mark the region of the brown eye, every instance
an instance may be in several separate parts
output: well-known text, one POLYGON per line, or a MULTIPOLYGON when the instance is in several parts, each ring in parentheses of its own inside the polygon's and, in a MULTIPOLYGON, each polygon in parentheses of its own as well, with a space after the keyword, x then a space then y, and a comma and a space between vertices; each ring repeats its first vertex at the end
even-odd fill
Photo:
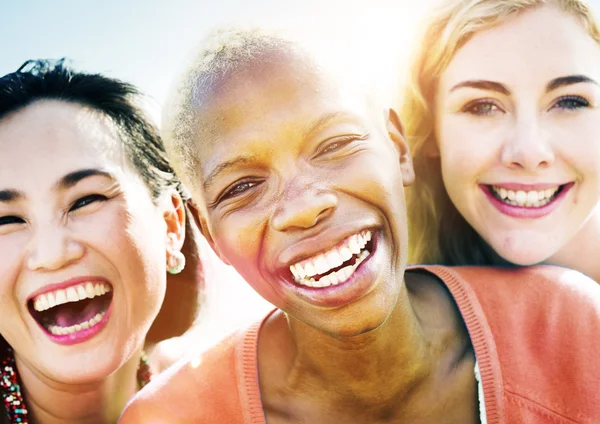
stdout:
POLYGON ((463 109, 463 113, 464 112, 477 116, 487 116, 492 114, 501 110, 496 104, 490 101, 482 100, 467 104, 463 109))
POLYGON ((242 194, 259 185, 259 182, 255 181, 244 181, 233 185, 227 190, 223 194, 218 201, 224 200, 238 196, 242 194))

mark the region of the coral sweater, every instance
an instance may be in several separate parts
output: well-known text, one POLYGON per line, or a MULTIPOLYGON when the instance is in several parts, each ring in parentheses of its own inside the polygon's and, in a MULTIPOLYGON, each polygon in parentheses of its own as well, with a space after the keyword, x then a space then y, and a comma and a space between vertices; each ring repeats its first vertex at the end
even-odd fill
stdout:
MULTIPOLYGON (((558 267, 542 266, 523 268, 496 268, 420 266, 408 268, 407 272, 424 271, 434 274, 445 284, 456 302, 469 333, 479 365, 488 424, 573 423, 600 423, 600 286, 577 272, 558 267)), ((194 373, 196 393, 188 393, 189 400, 195 404, 195 422, 234 424, 266 424, 258 382, 257 341, 263 320, 243 332, 237 333, 202 355, 196 364, 199 369, 194 373)), ((168 380, 163 381, 155 395, 162 397, 167 394, 168 380)), ((150 400, 154 395, 142 392, 139 408, 143 410, 144 398, 150 400)), ((173 373, 186 372, 183 366, 173 373)))

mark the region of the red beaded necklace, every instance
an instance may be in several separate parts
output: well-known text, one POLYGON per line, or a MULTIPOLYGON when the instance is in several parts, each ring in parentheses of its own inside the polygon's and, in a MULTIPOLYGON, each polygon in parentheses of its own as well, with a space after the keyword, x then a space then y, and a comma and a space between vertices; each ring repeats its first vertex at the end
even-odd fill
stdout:
MULTIPOLYGON (((0 390, 2 393, 2 399, 5 406, 9 423, 29 424, 28 411, 24 401, 19 382, 15 360, 12 348, 8 347, 6 350, 6 354, 0 363, 1 368, 0 379, 0 390)), ((137 379, 141 389, 152 380, 152 374, 148 362, 147 356, 143 351, 137 373, 137 379)))

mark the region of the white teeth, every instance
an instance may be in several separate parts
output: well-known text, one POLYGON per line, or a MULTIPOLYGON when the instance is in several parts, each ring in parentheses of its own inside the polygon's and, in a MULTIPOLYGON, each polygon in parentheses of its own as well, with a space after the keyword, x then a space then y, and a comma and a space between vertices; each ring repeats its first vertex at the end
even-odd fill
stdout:
POLYGON ((49 326, 48 329, 49 332, 55 335, 63 335, 72 334, 81 330, 90 328, 97 324, 97 323, 101 321, 105 314, 105 312, 99 312, 94 317, 87 321, 67 327, 63 327, 54 325, 49 326))
POLYGON ((315 268, 317 272, 317 274, 322 274, 329 270, 330 268, 327 262, 327 261, 323 255, 319 255, 314 261, 315 268))
POLYGON ((91 298, 102 295, 111 291, 112 290, 110 285, 103 283, 97 283, 87 282, 87 283, 69 287, 66 289, 60 289, 36 296, 33 300, 33 306, 36 311, 44 311, 59 305, 71 302, 77 302, 84 299, 91 298))
POLYGON ((349 248, 345 247, 342 247, 340 250, 340 254, 344 263, 346 261, 348 260, 352 257, 352 253, 349 248))
POLYGON ((79 298, 76 291, 73 287, 69 287, 66 291, 67 301, 70 302, 75 302, 79 301, 79 298))
POLYGON ((363 249, 372 237, 371 231, 362 231, 347 238, 339 245, 325 252, 316 255, 311 258, 290 266, 290 270, 296 282, 313 287, 326 287, 332 285, 336 285, 347 280, 356 268, 365 257, 364 255, 367 251, 363 249), (358 255, 355 265, 348 266, 336 272, 330 270, 340 267, 347 261, 351 259, 354 254, 358 255), (311 278, 318 274, 322 276, 318 281, 313 278, 311 278))
POLYGON ((359 243, 357 235, 354 235, 350 238, 349 242, 348 247, 352 254, 356 254, 360 253, 361 247, 359 243))
POLYGON ((329 269, 339 267, 344 261, 340 253, 335 249, 331 251, 326 255, 328 266, 329 264, 329 269))
POLYGON ((549 203, 560 188, 560 185, 554 188, 536 191, 531 191, 517 190, 519 191, 508 190, 502 187, 492 186, 493 190, 496 194, 503 202, 514 206, 527 207, 542 207, 549 203))

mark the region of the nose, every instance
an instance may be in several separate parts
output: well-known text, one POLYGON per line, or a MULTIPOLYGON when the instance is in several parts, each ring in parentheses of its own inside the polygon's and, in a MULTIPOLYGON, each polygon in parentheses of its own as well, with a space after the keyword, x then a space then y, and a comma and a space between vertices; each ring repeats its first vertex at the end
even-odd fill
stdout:
POLYGON ((274 229, 278 231, 286 231, 311 228, 333 213, 338 203, 337 195, 330 191, 307 186, 295 190, 291 193, 283 197, 279 202, 271 219, 271 224, 274 229))
POLYGON ((84 248, 82 244, 75 240, 70 236, 65 228, 48 225, 36 232, 32 241, 27 261, 27 267, 31 270, 43 270, 50 271, 60 269, 80 259, 84 253, 84 248))
POLYGON ((501 160, 504 165, 510 168, 523 170, 533 172, 541 168, 546 168, 553 164, 555 159, 555 155, 547 135, 541 129, 536 119, 531 118, 517 123, 514 133, 504 144, 501 154, 501 160))

